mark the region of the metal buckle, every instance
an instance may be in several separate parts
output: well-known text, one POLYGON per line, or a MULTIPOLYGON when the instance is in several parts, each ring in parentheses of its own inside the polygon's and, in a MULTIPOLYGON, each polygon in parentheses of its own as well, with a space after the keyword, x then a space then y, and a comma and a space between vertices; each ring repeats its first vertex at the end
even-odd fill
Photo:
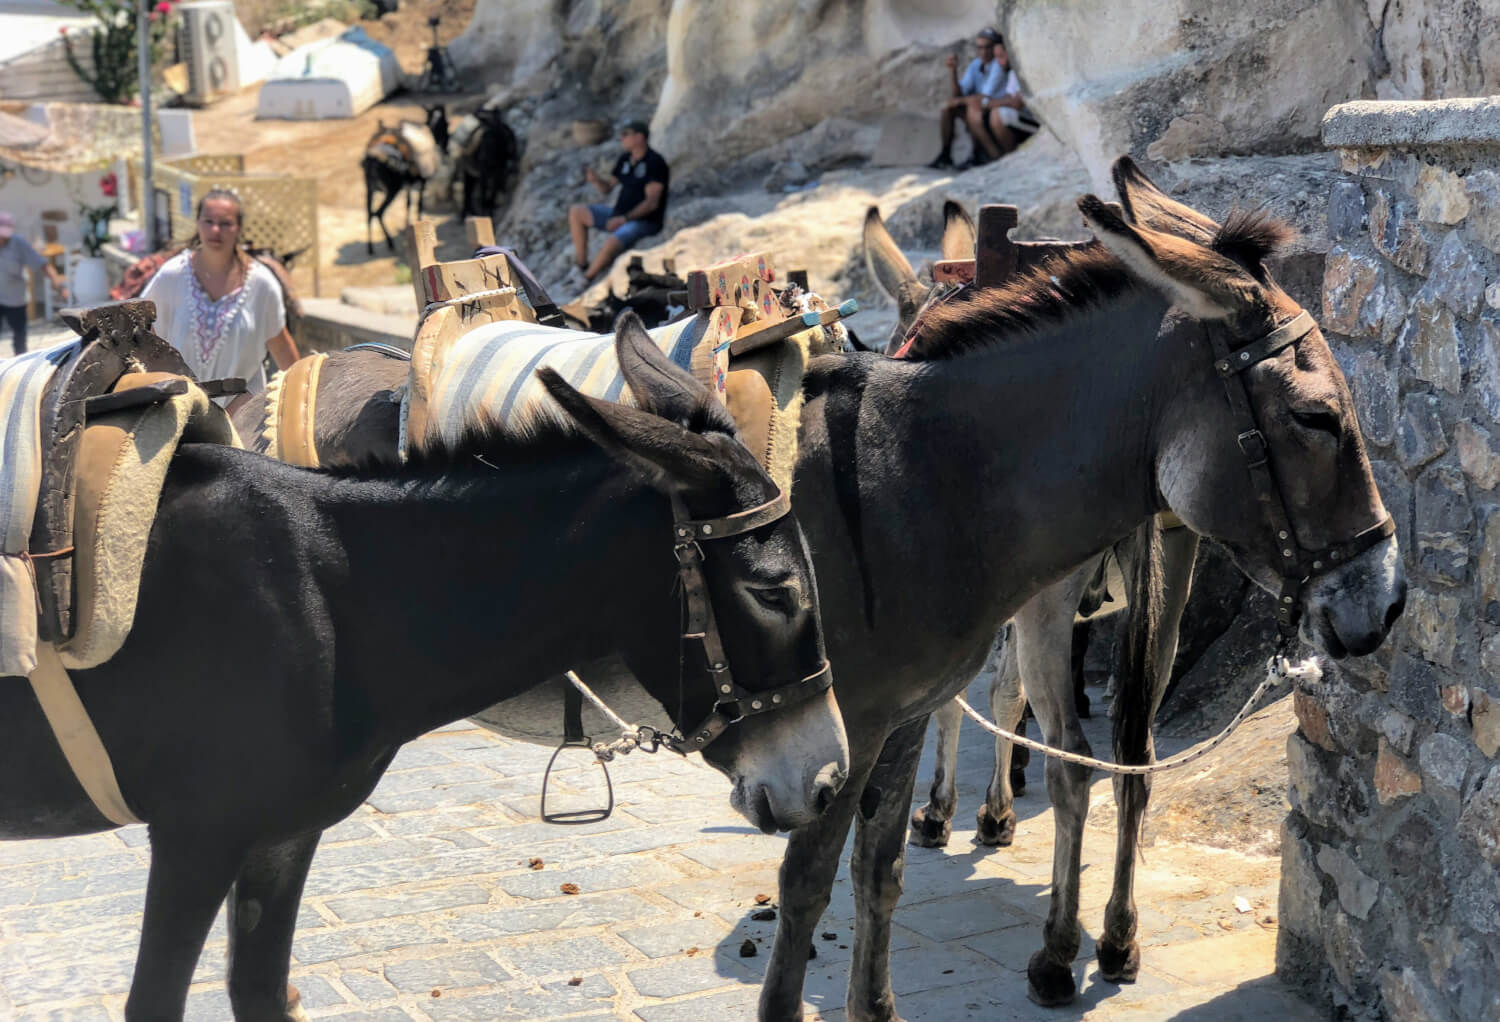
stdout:
POLYGON ((1248 463, 1250 468, 1256 468, 1268 463, 1268 445, 1263 435, 1258 429, 1252 429, 1239 433, 1237 438, 1239 446, 1248 463))

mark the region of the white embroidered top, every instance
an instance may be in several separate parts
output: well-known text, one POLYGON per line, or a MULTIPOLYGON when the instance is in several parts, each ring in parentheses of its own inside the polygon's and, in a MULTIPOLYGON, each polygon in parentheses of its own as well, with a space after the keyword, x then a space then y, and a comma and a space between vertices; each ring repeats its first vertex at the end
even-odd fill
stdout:
POLYGON ((244 284, 217 301, 211 300, 194 275, 186 250, 166 262, 151 279, 141 297, 157 303, 156 333, 177 348, 199 379, 244 378, 251 394, 263 390, 267 384, 263 364, 267 342, 287 326, 280 286, 270 271, 252 258, 244 284))

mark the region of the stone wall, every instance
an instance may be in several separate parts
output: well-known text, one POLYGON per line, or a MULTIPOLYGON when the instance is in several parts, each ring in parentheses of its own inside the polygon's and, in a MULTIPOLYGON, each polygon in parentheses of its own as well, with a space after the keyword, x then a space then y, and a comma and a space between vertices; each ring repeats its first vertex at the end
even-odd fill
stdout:
POLYGON ((1328 195, 1329 236, 1321 324, 1348 376, 1381 492, 1398 525, 1411 586, 1405 616, 1381 652, 1366 662, 1347 661, 1295 697, 1300 729, 1288 740, 1292 807, 1284 836, 1278 969, 1284 977, 1350 1017, 1452 1020, 1500 1017, 1500 641, 1500 102, 1489 100, 1348 103, 1330 110, 1323 124, 1324 142, 1339 150, 1344 173, 1328 195))

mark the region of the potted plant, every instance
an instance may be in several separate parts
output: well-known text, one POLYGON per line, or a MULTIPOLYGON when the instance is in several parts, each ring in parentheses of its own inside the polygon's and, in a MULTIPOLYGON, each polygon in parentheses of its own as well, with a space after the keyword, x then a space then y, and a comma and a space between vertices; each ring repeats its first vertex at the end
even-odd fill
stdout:
MULTIPOLYGON (((75 302, 81 305, 97 304, 109 300, 109 288, 106 264, 102 254, 102 247, 109 237, 109 222, 118 212, 117 204, 92 206, 79 202, 82 253, 73 264, 71 290, 75 302)), ((110 173, 100 180, 100 190, 107 199, 117 194, 117 184, 114 173, 110 173)))

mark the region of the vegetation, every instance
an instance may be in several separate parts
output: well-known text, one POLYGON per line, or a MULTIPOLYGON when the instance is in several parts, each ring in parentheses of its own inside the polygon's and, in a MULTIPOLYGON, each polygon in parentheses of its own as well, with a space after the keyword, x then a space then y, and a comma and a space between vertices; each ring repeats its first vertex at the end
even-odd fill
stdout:
MULTIPOLYGON (((136 0, 63 0, 67 5, 96 18, 97 24, 84 32, 70 33, 64 28, 62 35, 67 60, 74 72, 92 87, 105 102, 125 103, 138 92, 137 34, 140 5, 136 0), (91 48, 92 70, 86 70, 74 49, 80 35, 87 34, 91 48)), ((152 66, 160 59, 168 34, 175 25, 177 0, 153 0, 148 13, 152 66)))

